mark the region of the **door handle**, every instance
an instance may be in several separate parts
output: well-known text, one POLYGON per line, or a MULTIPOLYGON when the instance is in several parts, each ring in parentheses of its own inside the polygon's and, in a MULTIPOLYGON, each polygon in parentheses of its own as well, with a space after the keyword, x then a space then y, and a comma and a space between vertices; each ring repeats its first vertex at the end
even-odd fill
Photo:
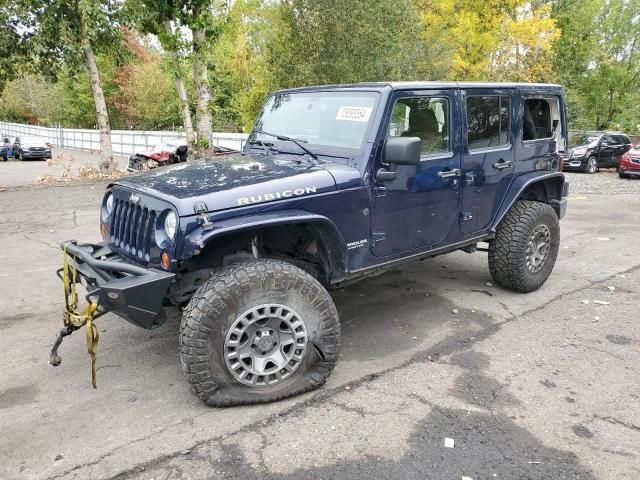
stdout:
POLYGON ((502 158, 501 160, 493 164, 492 167, 497 170, 501 170, 513 167, 514 164, 513 161, 504 161, 502 158))
POLYGON ((438 172, 438 177, 443 179, 453 177, 460 176, 461 174, 461 170, 459 169, 454 169, 450 170, 445 170, 438 172))

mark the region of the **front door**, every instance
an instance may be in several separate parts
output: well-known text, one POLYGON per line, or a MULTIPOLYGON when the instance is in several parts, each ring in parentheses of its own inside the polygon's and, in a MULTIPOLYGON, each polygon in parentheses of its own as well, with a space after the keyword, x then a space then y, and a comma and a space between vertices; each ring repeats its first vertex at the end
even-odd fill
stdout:
POLYGON ((464 105, 466 127, 463 142, 465 151, 462 157, 462 195, 460 219, 460 229, 463 234, 471 234, 482 231, 489 227, 504 197, 513 177, 515 156, 514 151, 515 139, 512 131, 513 105, 514 89, 470 89, 463 92, 462 97, 464 105))
POLYGON ((598 167, 608 167, 614 164, 614 158, 615 142, 612 135, 604 135, 601 139, 599 144, 598 155, 598 167))
MULTIPOLYGON (((371 226, 372 232, 372 252, 377 256, 386 256, 418 249, 425 249, 442 242, 457 218, 460 187, 460 161, 458 136, 453 133, 459 130, 458 90, 453 90, 397 92, 393 99, 393 107, 387 130, 387 138, 395 136, 416 137, 421 139, 421 160, 419 166, 395 166, 396 179, 384 182, 375 181, 373 188, 371 226)), ((378 158, 374 172, 384 165, 384 158, 378 158)))

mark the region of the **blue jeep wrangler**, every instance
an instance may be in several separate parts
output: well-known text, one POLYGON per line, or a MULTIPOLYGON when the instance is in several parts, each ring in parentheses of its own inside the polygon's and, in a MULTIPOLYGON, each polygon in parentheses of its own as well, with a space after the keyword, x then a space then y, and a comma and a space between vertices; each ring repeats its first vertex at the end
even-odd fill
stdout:
MULTIPOLYGON (((378 83, 301 88, 277 92, 268 99, 242 152, 233 155, 193 161, 122 178, 108 187, 101 206, 100 226, 104 242, 97 244, 64 243, 67 284, 83 283, 94 318, 110 311, 140 327, 150 329, 164 324, 166 306, 183 308, 179 348, 184 372, 195 393, 209 405, 224 406, 274 401, 322 386, 334 367, 341 346, 338 312, 326 289, 381 272, 402 263, 459 250, 474 252, 486 241, 490 274, 499 286, 523 293, 541 288, 554 267, 559 247, 559 220, 565 213, 568 187, 560 167, 567 143, 567 117, 562 88, 554 84, 418 83, 378 83)), ((82 315, 66 325, 69 331, 84 325, 82 315)))

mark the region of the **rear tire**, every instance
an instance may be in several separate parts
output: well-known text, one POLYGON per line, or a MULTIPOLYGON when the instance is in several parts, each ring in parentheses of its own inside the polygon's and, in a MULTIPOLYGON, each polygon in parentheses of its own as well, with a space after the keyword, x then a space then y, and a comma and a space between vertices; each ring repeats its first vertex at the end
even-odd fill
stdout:
POLYGON ((185 309, 180 328, 180 351, 184 372, 196 395, 210 406, 222 407, 275 401, 313 390, 324 384, 335 365, 340 347, 340 326, 337 310, 327 291, 312 277, 302 270, 286 262, 269 259, 256 259, 232 265, 220 271, 198 289, 185 309))
POLYGON ((544 284, 554 267, 559 249, 560 231, 558 217, 550 205, 538 202, 521 200, 515 204, 498 227, 496 233, 496 238, 490 243, 488 256, 490 273, 493 279, 498 285, 511 290, 525 293, 537 290, 544 284))

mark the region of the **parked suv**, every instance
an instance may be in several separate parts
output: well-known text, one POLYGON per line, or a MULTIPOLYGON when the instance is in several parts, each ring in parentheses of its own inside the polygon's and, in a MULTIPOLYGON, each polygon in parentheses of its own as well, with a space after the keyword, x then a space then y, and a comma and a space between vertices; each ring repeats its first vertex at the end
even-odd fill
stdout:
POLYGON ((22 137, 22 140, 18 143, 14 153, 15 158, 22 160, 32 160, 30 159, 42 160, 51 159, 52 155, 51 146, 40 137, 22 137))
POLYGON ((581 171, 593 174, 600 168, 618 168, 622 156, 633 147, 628 136, 617 132, 578 132, 570 134, 569 149, 567 160, 564 164, 564 170, 570 171, 573 170, 581 171))
MULTIPOLYGON (((58 340, 88 319, 88 333, 97 317, 109 311, 142 328, 157 328, 165 322, 165 305, 184 308, 180 330, 180 353, 184 372, 195 393, 209 405, 224 406, 272 401, 315 389, 324 383, 336 363, 340 347, 340 325, 337 310, 327 289, 373 275, 400 264, 458 250, 487 252, 490 275, 498 285, 519 292, 531 292, 543 286, 554 266, 560 243, 559 221, 565 213, 568 187, 558 163, 567 143, 567 118, 562 88, 553 84, 423 83, 382 83, 313 87, 280 91, 269 97, 242 153, 193 161, 126 177, 109 185, 100 208, 100 227, 104 241, 98 244, 62 243, 68 259, 60 274, 66 283, 83 280, 91 308, 79 316, 73 302, 66 307, 66 326, 58 340), (481 242, 488 242, 488 249, 477 248, 481 242)), ((53 351, 53 364, 61 361, 53 351)))

